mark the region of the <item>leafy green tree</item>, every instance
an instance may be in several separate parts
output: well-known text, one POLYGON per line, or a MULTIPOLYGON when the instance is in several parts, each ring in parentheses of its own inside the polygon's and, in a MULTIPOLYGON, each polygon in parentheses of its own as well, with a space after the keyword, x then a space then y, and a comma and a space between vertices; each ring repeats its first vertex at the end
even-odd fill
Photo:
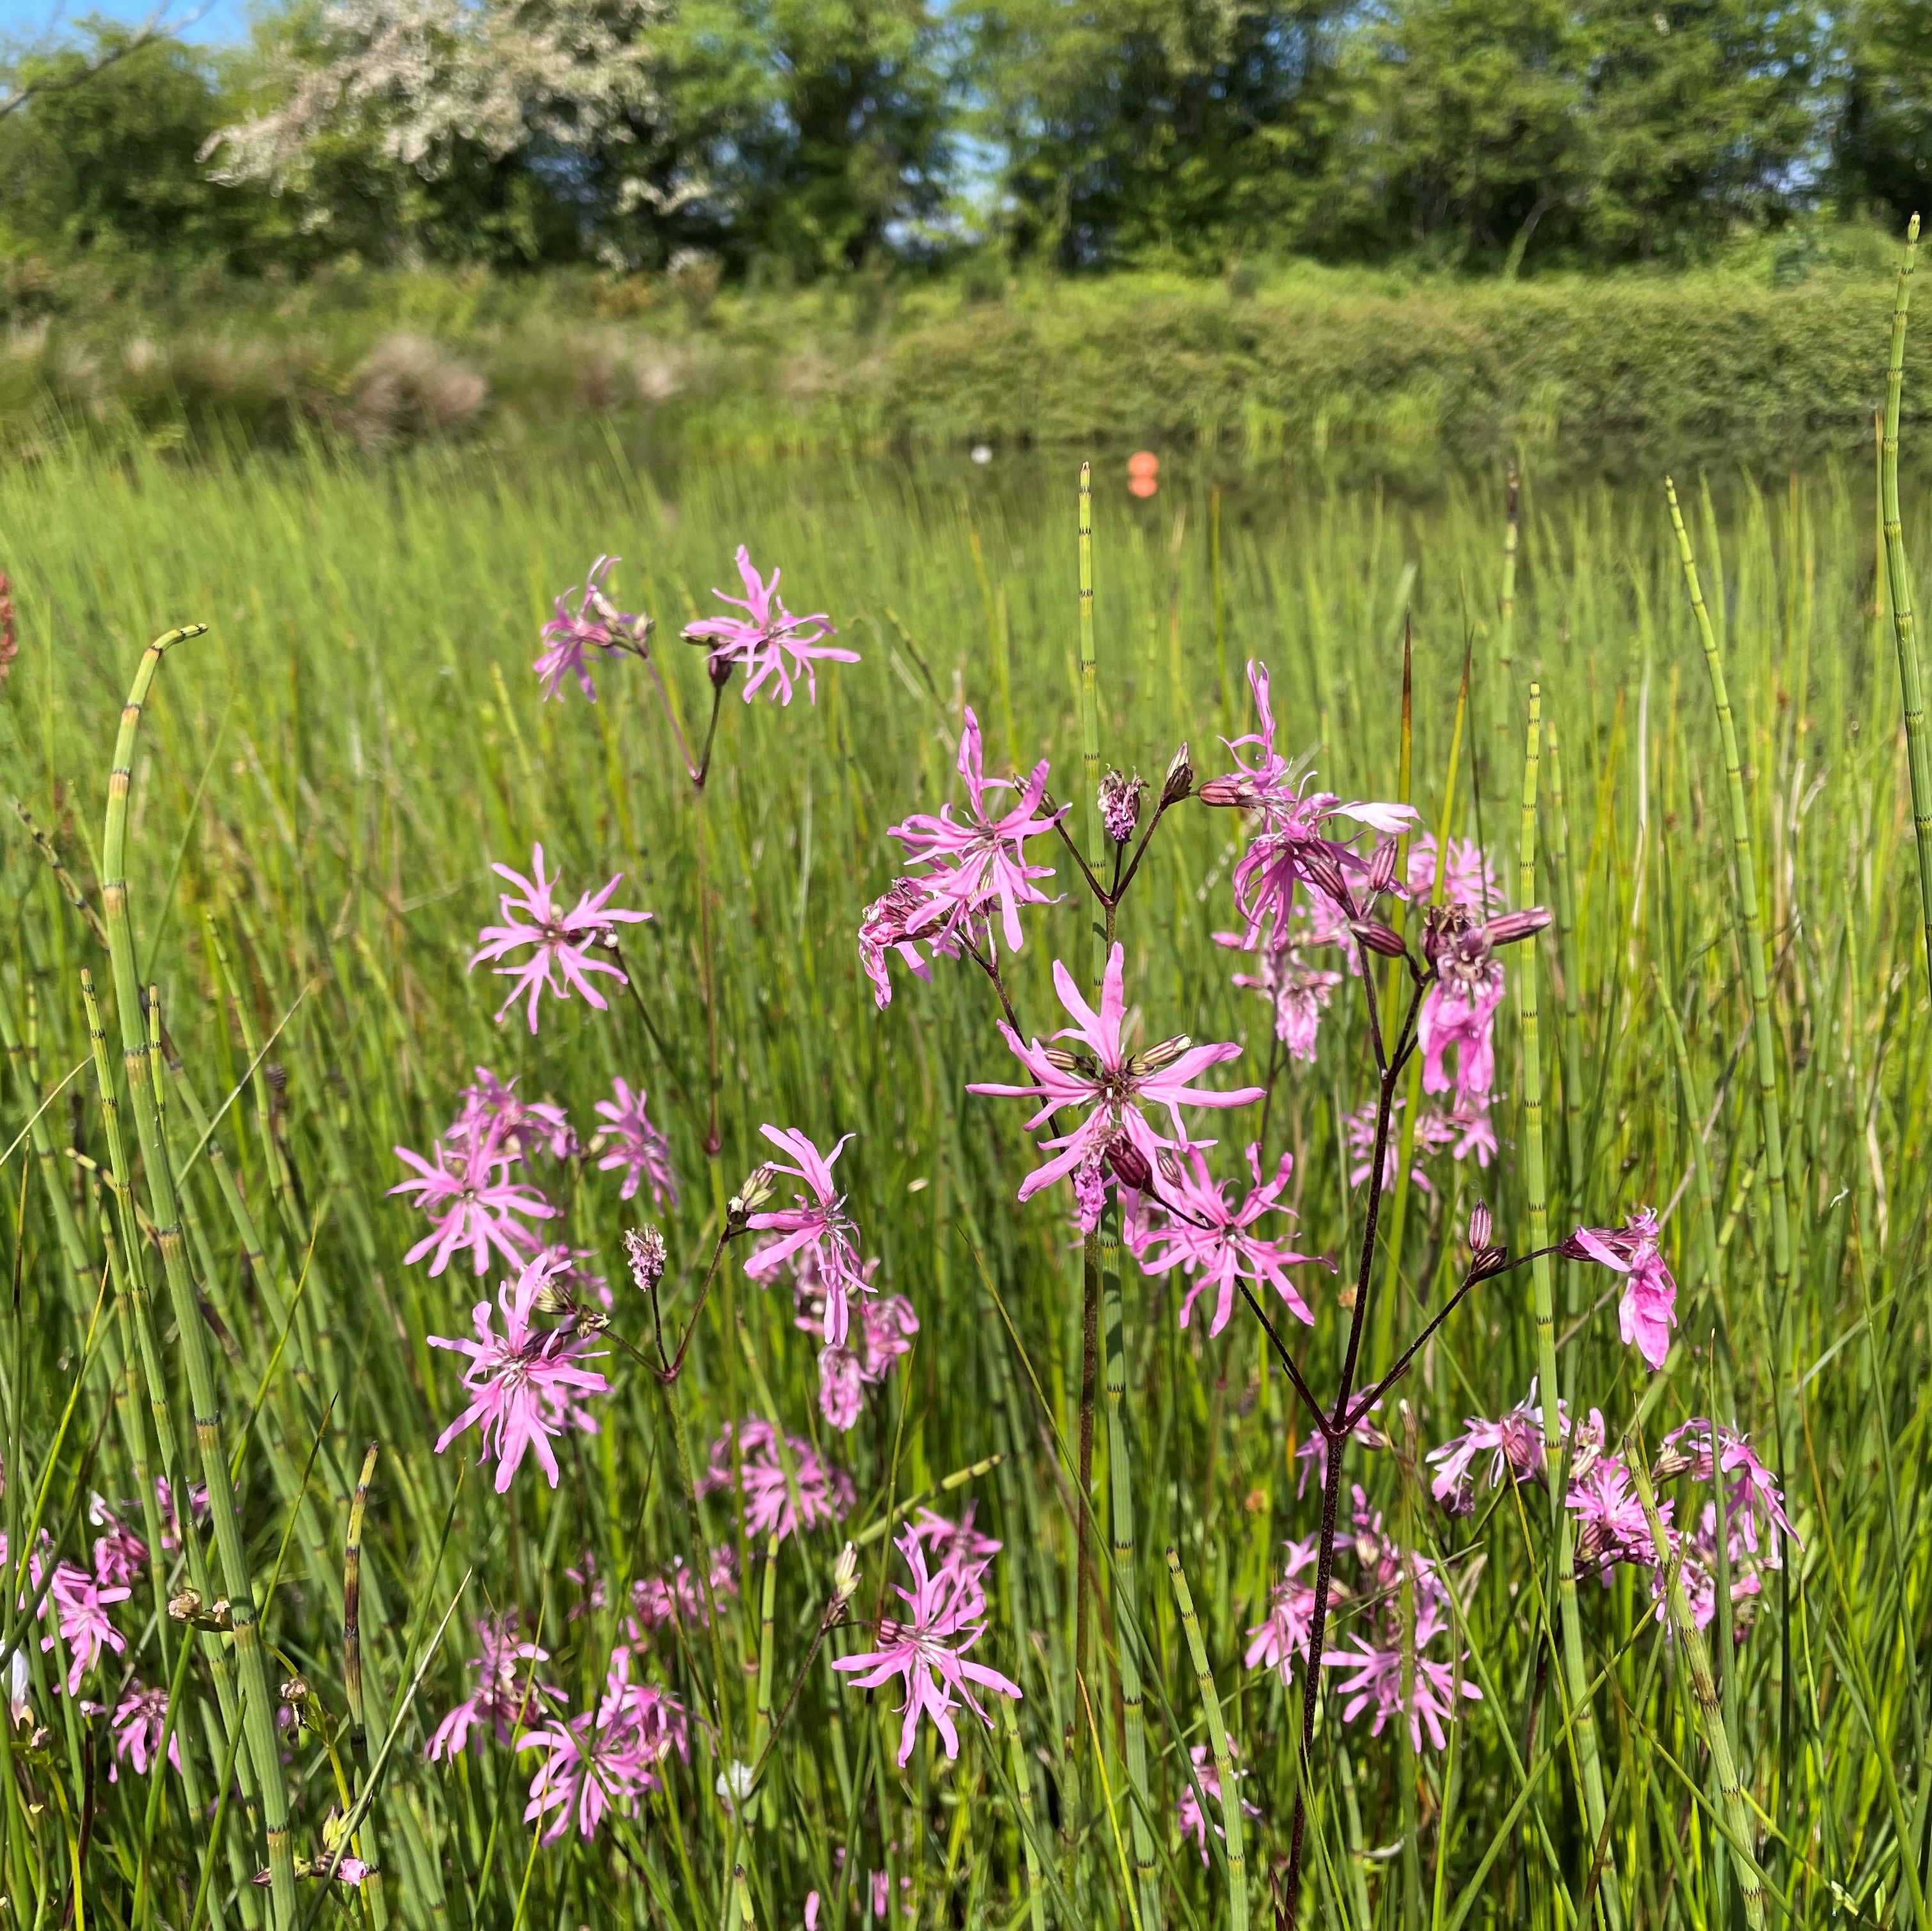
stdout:
POLYGON ((1833 169, 1840 194, 1856 208, 1880 208, 1896 223, 1916 211, 1932 214, 1932 10, 1921 0, 1855 0, 1844 16, 1846 92, 1836 130, 1833 169))

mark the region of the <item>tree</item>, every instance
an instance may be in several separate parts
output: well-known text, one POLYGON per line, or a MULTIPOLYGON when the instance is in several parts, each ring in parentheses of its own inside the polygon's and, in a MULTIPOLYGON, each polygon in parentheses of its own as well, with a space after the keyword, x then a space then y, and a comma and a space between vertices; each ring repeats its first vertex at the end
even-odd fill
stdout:
POLYGON ((1896 224, 1916 211, 1932 212, 1932 11, 1919 0, 1856 0, 1844 16, 1844 37, 1847 82, 1834 141, 1834 173, 1840 196, 1858 208, 1878 207, 1896 224))

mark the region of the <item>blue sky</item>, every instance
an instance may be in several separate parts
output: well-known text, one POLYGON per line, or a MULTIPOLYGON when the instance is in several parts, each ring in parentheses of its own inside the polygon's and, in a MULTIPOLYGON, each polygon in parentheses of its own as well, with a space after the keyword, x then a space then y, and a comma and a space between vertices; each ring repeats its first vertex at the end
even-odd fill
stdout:
MULTIPOLYGON (((0 0, 0 37, 16 43, 72 37, 76 20, 96 13, 115 19, 134 22, 147 17, 154 0, 70 0, 63 7, 50 0, 0 0)), ((170 14, 181 24, 184 37, 196 43, 218 44, 244 40, 247 30, 246 0, 209 0, 204 8, 200 0, 176 0, 170 14)))

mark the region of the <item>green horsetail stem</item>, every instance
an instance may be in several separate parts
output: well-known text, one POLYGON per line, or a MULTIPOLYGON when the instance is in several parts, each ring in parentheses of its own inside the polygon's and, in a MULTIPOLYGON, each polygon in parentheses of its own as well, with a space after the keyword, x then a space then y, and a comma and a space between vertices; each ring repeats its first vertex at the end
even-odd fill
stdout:
POLYGON ((1755 1837, 1750 1806, 1738 1778, 1733 1750, 1721 1711, 1706 1642, 1683 1588, 1681 1558, 1673 1549, 1658 1507, 1642 1438, 1634 1426, 1624 1438, 1624 1452, 1666 1582, 1665 1605, 1674 1637, 1689 1669, 1698 1723, 1715 1771, 1744 1915, 1750 1931, 1762 1931, 1765 1920, 1763 1881, 1754 1855, 1755 1837))
POLYGON ((1916 213, 1911 217, 1898 276, 1886 394, 1882 454, 1882 509, 1886 568, 1899 667, 1921 894, 1922 923, 1928 970, 1932 972, 1932 762, 1926 739, 1922 677, 1910 577, 1903 539, 1898 477, 1899 439, 1904 353, 1911 283, 1920 219, 1916 213))
POLYGON ((360 1621, 362 1531, 369 1492, 378 1459, 380 1444, 372 1441, 367 1447, 352 1501, 345 1542, 343 1576, 343 1652, 344 1681, 350 1723, 350 1739, 359 1796, 368 1791, 368 1806, 355 1848, 369 1870, 362 1888, 376 1931, 381 1931, 389 1921, 381 1865, 375 1794, 369 1784, 370 1769, 360 1621))
POLYGON ((123 709, 110 777, 103 839, 104 907, 124 1051, 124 1065, 142 1151, 154 1231, 172 1299, 216 1543, 232 1615, 234 1651, 244 1700, 248 1745, 260 1786, 274 1918, 284 1931, 293 1924, 297 1904, 286 1793, 253 1588, 220 1438, 219 1411, 200 1313, 186 1267, 171 1170, 152 1075, 129 911, 126 859, 127 822, 134 748, 147 693, 166 649, 202 632, 206 626, 188 626, 166 633, 147 646, 123 709))
MULTIPOLYGON (((1562 1665, 1567 1698, 1574 1714, 1576 1750, 1591 1840, 1606 1843, 1604 1879, 1598 1894, 1610 1931, 1621 1931, 1622 1909, 1613 1861, 1604 1831, 1606 1805, 1596 1729, 1589 1697, 1574 1570, 1573 1519, 1564 1504, 1561 1471, 1564 1459, 1550 1258, 1543 1250, 1549 1243, 1540 1036, 1539 949, 1533 939, 1517 953, 1516 978, 1523 1061, 1522 1167, 1529 1224, 1534 1315, 1545 1457, 1556 1552, 1562 1665)), ((1540 685, 1528 686, 1528 724, 1520 819, 1517 902, 1526 910, 1537 903, 1537 810, 1543 732, 1540 685)))
POLYGON ((1719 725, 1730 809, 1734 866, 1741 907, 1752 1008, 1756 1067, 1772 1217, 1773 1283, 1781 1327, 1790 1282, 1792 1261, 1782 1126, 1776 1075, 1776 1054, 1750 813, 1721 655, 1701 588, 1697 567, 1672 481, 1666 477, 1665 487, 1673 531, 1707 665, 1719 725))
POLYGON ((1168 1546, 1166 1559, 1177 1608, 1200 1693, 1219 1785, 1229 1891, 1229 1923, 1232 1931, 1246 1931, 1248 1918, 1242 1812, 1222 1713, 1190 1590, 1175 1546, 1168 1546))
POLYGON ((998 1699, 1006 1733, 1012 1775, 1021 1813, 1021 1836, 1026 1874, 1030 1920, 1033 1931, 1046 1931, 1047 1921, 1041 1861, 1035 1844, 1036 1811, 1033 1768, 1010 1700, 1002 1696, 998 1699))
MULTIPOLYGON (((1546 751, 1549 768, 1551 823, 1550 860, 1557 889, 1556 931, 1558 959, 1563 977, 1561 1039, 1568 1208, 1580 1223, 1586 1216, 1583 1187, 1586 1169, 1583 1122, 1580 967, 1576 947, 1575 883, 1556 722, 1553 718, 1546 721, 1546 751)), ((1570 1259, 1565 1267, 1565 1318, 1572 1324, 1581 1315, 1582 1262, 1570 1259)), ((1567 1397, 1573 1390, 1568 1385, 1561 1392, 1567 1397)), ((1574 1381, 1574 1356, 1569 1378, 1574 1381)))

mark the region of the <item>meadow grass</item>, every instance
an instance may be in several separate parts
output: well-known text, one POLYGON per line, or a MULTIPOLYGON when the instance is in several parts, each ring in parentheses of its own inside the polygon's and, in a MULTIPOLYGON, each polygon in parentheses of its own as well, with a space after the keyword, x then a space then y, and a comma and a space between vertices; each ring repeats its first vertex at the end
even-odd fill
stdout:
MULTIPOLYGON (((1084 679, 1071 464, 701 463, 653 476, 614 445, 566 465, 424 450, 380 467, 318 454, 52 458, 0 475, 0 556, 20 613, 4 707, 8 784, 110 919, 115 721, 153 634, 206 622, 167 650, 130 739, 125 937, 111 963, 25 830, 8 817, 4 1255, 8 1545, 83 1562, 94 1491, 139 1510, 154 1559, 109 1652, 69 1696, 59 1648, 23 1642, 32 1717, 2 1727, 6 1906, 22 1924, 308 1924, 326 1817, 373 1789, 357 1843, 380 1882, 340 1907, 413 1925, 843 1924, 870 1909, 874 1872, 905 1922, 1197 1926, 1265 1919, 1298 1792, 1300 1677, 1244 1669, 1288 1538, 1312 1533, 1294 1391, 1257 1330, 1175 1323, 1175 1277, 1144 1278, 1102 1230, 1089 1256, 1060 1201, 1014 1201, 1034 1164, 1018 1108, 963 1090, 1010 1078, 996 1006, 969 969, 937 969, 875 1012, 853 943, 896 865, 886 827, 952 793, 962 705, 985 725, 988 768, 1052 760, 1080 826, 1099 766, 1217 772, 1265 659, 1288 751, 1346 797, 1393 795, 1400 767, 1430 828, 1446 825, 1560 915, 1498 1021, 1502 1150, 1406 1189, 1364 1339, 1379 1375, 1460 1276, 1461 1230, 1479 1192, 1518 1252, 1643 1204, 1664 1215, 1679 1327, 1668 1368, 1652 1377, 1620 1342, 1615 1280, 1572 1261, 1478 1286, 1379 1417, 1344 1477, 1456 1580, 1461 1702, 1448 1750, 1346 1722, 1331 1690, 1307 1786, 1304 1922, 1370 1926, 1922 1921, 1926 1798, 1926 969, 1921 951, 1897 662, 1869 469, 1823 463, 1761 488, 1747 478, 1676 478, 1710 630, 1702 634, 1660 478, 1654 489, 1523 487, 1509 617, 1498 619, 1507 522, 1500 473, 1412 499, 1264 461, 1131 502, 1110 472, 1094 505, 1091 680, 1084 679), (587 1158, 542 1169, 542 1183, 616 1294, 600 1426, 562 1447, 554 1492, 528 1462, 501 1498, 470 1437, 431 1447, 463 1401, 446 1336, 484 1289, 401 1259, 422 1216, 387 1192, 482 1065, 569 1108, 580 1132, 614 1075, 646 1087, 683 1180, 675 1212, 646 1216, 587 1158), (1419 1452, 1503 1412, 1540 1376, 1559 1466, 1554 1404, 1656 1438, 1693 1415, 1734 1417, 1786 1486, 1802 1548, 1705 1642, 1646 1576, 1572 1582, 1567 1516, 1537 1483, 1480 1488, 1472 1518, 1430 1501, 1419 1452), (524 1820, 529 1758, 494 1743, 429 1765, 425 1741, 464 1690, 475 1618, 519 1610, 532 1678, 593 1704, 629 1582, 720 1543, 743 1585, 710 1625, 658 1631, 646 1670, 692 1714, 688 1759, 634 1816, 542 1846, 524 1820), (912 1300, 912 1352, 841 1436, 818 1411, 814 1339, 728 1258, 698 1323, 676 1402, 617 1344, 650 1344, 621 1235, 661 1219, 668 1325, 696 1303, 729 1196, 767 1150, 760 1125, 856 1135, 837 1169, 881 1283, 912 1300), (658 647, 688 736, 708 709, 699 655, 676 641, 743 541, 862 661, 820 670, 816 706, 727 704, 700 803, 640 667, 599 674, 600 702, 538 702, 536 634, 600 550, 620 602, 659 622, 658 647), (828 1659, 868 1646, 857 1626, 815 1642, 844 1535, 860 1544, 856 1621, 902 1577, 886 1525, 962 1470, 947 1495, 1004 1542, 979 1652, 1025 1698, 952 1764, 927 1735, 902 1773, 891 1693, 855 1692, 828 1659), (624 873, 638 1002, 551 1006, 534 1037, 464 968, 494 912, 493 862, 543 845, 572 895, 624 873), (779 1420, 857 1485, 844 1530, 766 1547, 726 1493, 693 1510, 680 1473, 729 1420, 779 1420), (175 1687, 187 1777, 110 1781, 106 1720, 127 1678, 175 1687), (238 1469, 232 1535, 161 1560, 156 1472, 238 1469), (1258 1813, 1206 1861, 1178 1834, 1195 1745, 1258 1813), (1084 1312, 1103 1302, 1102 1425, 1079 1495, 1084 1312), (156 1613, 160 1598, 260 1604, 260 1645, 156 1613), (294 1821, 273 1893, 245 1881, 268 1864, 278 1757, 294 1821), (755 1794, 734 1810, 718 1789, 776 1738, 755 1794), (1083 1645, 1076 1545, 1094 1549, 1096 1633, 1083 1645), (277 1750, 261 1698, 315 1714, 277 1750), (1412 626, 1412 731, 1402 726, 1402 628, 1412 626), (1730 734, 1720 735, 1706 653, 1721 663, 1730 734), (107 998, 96 1056, 82 974, 107 998)), ((1236 814, 1179 807, 1162 825, 1121 931, 1132 1037, 1237 1040, 1258 1084, 1273 1064, 1268 1007, 1229 984, 1236 814)), ((1274 1098, 1220 1119, 1226 1157, 1292 1151, 1297 1244, 1342 1261, 1362 1232, 1342 1118, 1372 1095, 1364 1003, 1335 1002, 1313 1065, 1276 1068, 1274 1098)), ((1064 853, 1006 982, 1028 1027, 1055 1013, 1056 957, 1084 975, 1094 925, 1064 853)), ((1351 1324, 1338 1291, 1304 1269, 1312 1335, 1294 1331, 1318 1390, 1333 1387, 1351 1324)), ((1331 1642, 1364 1627, 1360 1596, 1337 1603, 1331 1642)))

